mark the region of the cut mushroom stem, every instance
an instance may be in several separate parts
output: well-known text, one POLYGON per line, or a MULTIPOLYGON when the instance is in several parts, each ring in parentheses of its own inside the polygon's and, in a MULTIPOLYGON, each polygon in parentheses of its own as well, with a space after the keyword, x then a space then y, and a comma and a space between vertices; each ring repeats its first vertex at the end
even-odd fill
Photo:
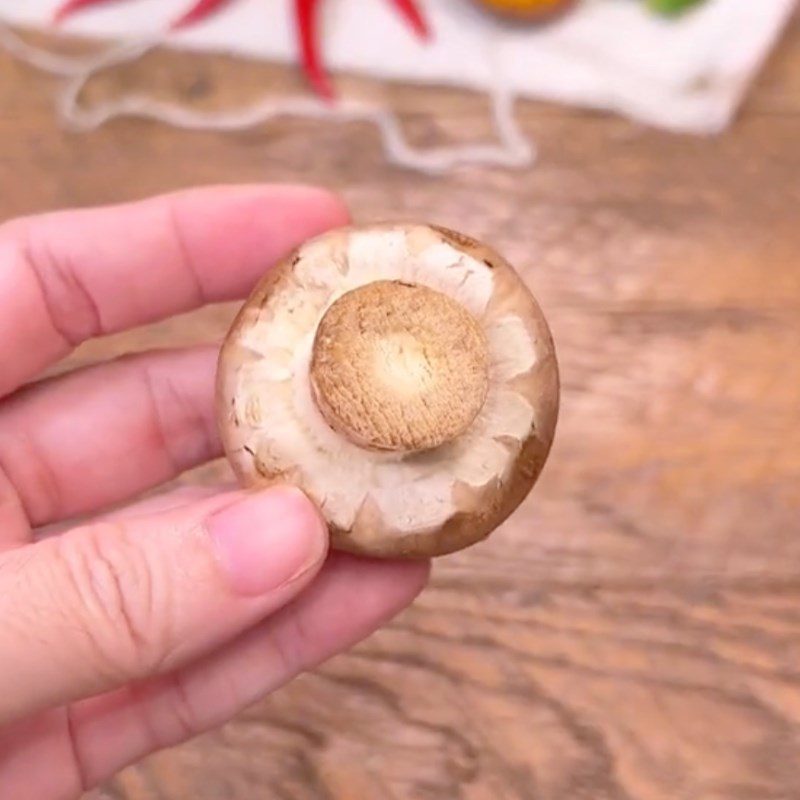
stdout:
POLYGON ((356 444, 372 449, 411 453, 434 448, 456 439, 468 429, 485 403, 488 388, 489 364, 486 340, 476 320, 461 305, 447 295, 421 285, 396 281, 376 281, 348 292, 333 303, 321 319, 315 338, 310 373, 312 390, 319 409, 331 427, 356 444))
POLYGON ((308 242, 267 275, 239 313, 222 349, 218 380, 220 427, 228 456, 241 481, 248 487, 286 480, 300 487, 316 502, 329 523, 333 547, 378 557, 428 557, 458 550, 484 538, 516 508, 536 481, 551 446, 558 409, 558 374, 552 340, 539 306, 514 270, 492 250, 464 235, 425 224, 385 224, 340 229, 308 242))

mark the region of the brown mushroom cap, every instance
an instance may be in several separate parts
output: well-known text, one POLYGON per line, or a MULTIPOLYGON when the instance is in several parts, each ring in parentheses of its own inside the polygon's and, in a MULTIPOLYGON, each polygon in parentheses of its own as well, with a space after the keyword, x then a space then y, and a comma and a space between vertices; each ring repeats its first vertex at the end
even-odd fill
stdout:
POLYGON ((383 224, 342 228, 307 242, 267 274, 242 308, 223 345, 218 370, 219 423, 226 453, 245 487, 287 481, 299 486, 315 501, 328 521, 334 548, 377 557, 429 557, 458 550, 484 538, 512 512, 532 488, 546 460, 554 435, 558 406, 558 374, 552 338, 538 304, 514 270, 495 252, 467 236, 431 225, 383 224))

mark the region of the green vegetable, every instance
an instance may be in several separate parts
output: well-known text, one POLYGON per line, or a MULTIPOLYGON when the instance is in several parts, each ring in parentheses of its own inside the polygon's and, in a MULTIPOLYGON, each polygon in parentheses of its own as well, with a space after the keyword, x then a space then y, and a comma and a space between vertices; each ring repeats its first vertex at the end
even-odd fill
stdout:
POLYGON ((646 4, 650 10, 663 15, 672 16, 677 15, 704 1, 702 0, 646 0, 646 4))

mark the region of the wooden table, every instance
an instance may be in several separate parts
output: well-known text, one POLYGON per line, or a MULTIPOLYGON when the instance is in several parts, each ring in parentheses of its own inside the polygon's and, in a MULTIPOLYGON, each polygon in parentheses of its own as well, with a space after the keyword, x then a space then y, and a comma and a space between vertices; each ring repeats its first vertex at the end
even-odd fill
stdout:
MULTIPOLYGON (((551 319, 563 372, 563 408, 556 446, 543 478, 523 508, 490 542, 437 564, 432 585, 411 610, 371 640, 290 686, 220 731, 126 771, 110 784, 104 796, 134 800, 440 800, 790 800, 800 797, 800 136, 800 22, 797 18, 732 131, 719 138, 688 138, 647 130, 612 117, 528 103, 520 109, 525 130, 540 146, 540 163, 525 174, 469 168, 445 179, 426 178, 385 166, 375 132, 362 124, 323 127, 292 120, 240 135, 185 134, 147 123, 120 122, 85 136, 62 132, 53 120, 52 82, 0 56, 0 216, 137 197, 181 186, 214 182, 302 180, 342 190, 358 219, 414 217, 454 226, 490 240, 521 268, 551 319)), ((300 88, 294 71, 186 55, 158 54, 99 81, 88 93, 96 98, 114 86, 146 90, 207 108, 255 97, 268 85, 278 92, 300 88)), ((383 97, 400 110, 416 142, 489 136, 485 102, 464 92, 388 86, 348 78, 345 91, 383 97)), ((232 310, 224 306, 86 348, 72 362, 146 345, 206 338, 223 331, 232 310)))

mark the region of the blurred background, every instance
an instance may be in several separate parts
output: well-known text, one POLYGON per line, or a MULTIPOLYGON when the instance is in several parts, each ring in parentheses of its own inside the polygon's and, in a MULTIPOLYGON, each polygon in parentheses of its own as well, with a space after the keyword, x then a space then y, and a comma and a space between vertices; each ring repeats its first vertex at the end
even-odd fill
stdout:
MULTIPOLYGON (((800 120, 800 19, 793 0, 485 0, 426 0, 412 16, 387 0, 335 0, 317 4, 320 71, 300 45, 300 21, 292 1, 234 0, 171 36, 160 33, 187 8, 179 2, 134 0, 105 3, 50 24, 59 4, 48 0, 0 0, 0 217, 127 200, 197 184, 268 181, 318 183, 343 193, 356 220, 418 219, 456 228, 489 242, 518 267, 545 310, 554 334, 563 378, 562 411, 554 450, 538 486, 519 511, 488 542, 437 562, 431 586, 409 611, 361 646, 288 686, 223 729, 129 769, 92 796, 97 800, 434 800, 789 800, 800 797, 800 120)), ((226 304, 82 347, 65 367, 144 347, 212 340, 224 334, 236 308, 226 304)), ((182 477, 183 482, 215 479, 228 468, 219 462, 182 477)))

